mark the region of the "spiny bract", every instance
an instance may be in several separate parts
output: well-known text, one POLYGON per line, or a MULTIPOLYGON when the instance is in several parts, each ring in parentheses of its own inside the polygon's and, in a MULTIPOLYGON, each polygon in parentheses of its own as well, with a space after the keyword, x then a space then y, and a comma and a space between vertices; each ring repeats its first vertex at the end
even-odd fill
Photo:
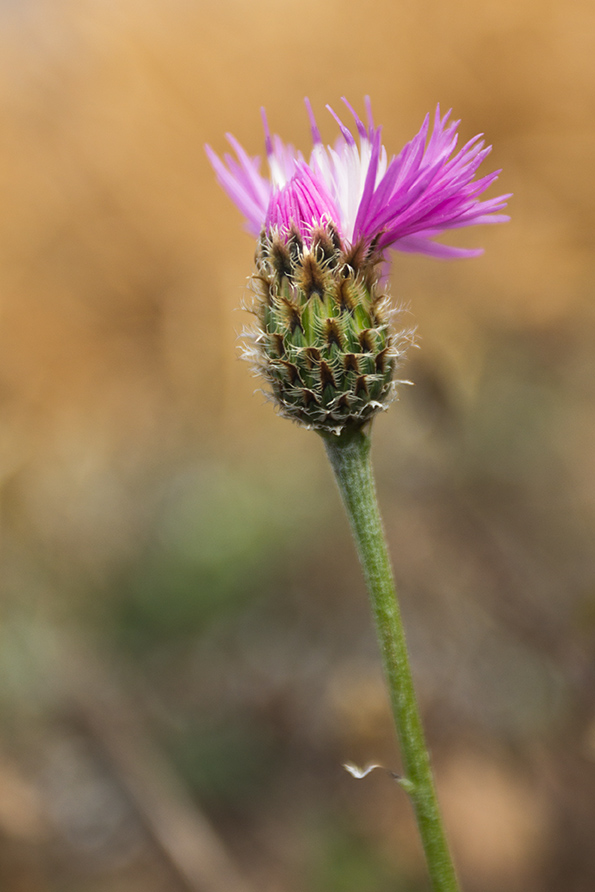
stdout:
POLYGON ((256 255, 256 272, 251 281, 254 298, 251 309, 257 320, 255 328, 247 333, 245 353, 266 380, 280 413, 308 427, 337 433, 361 426, 380 410, 387 407, 395 395, 394 369, 409 340, 408 333, 394 334, 389 323, 394 313, 386 293, 380 284, 380 257, 362 243, 354 249, 345 249, 334 225, 328 224, 313 231, 307 247, 296 229, 286 236, 273 231, 261 234, 256 255))

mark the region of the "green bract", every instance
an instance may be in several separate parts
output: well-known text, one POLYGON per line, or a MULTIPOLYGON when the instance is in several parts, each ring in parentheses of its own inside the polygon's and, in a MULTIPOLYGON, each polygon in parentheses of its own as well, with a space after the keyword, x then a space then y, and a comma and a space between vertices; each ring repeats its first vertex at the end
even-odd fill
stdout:
POLYGON ((296 230, 282 236, 276 232, 262 233, 256 255, 256 272, 251 281, 255 298, 251 309, 257 319, 257 326, 250 334, 246 354, 265 378, 280 413, 308 427, 339 434, 348 428, 357 429, 390 404, 395 394, 395 369, 409 339, 407 332, 396 336, 390 329, 392 310, 386 293, 380 283, 380 255, 360 244, 345 251, 334 226, 328 225, 315 231, 307 247, 296 230))

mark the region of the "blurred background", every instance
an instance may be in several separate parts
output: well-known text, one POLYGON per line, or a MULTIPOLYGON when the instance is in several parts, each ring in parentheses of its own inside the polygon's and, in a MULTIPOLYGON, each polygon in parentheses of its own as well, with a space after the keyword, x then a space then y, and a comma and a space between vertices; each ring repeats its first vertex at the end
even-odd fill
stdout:
POLYGON ((445 819, 466 892, 591 892, 595 887, 595 339, 594 272, 595 6, 583 0, 540 4, 524 0, 373 0, 368 2, 256 0, 5 0, 0 5, 0 277, 1 626, 0 633, 0 886, 10 892, 416 892, 429 888, 405 794, 381 771, 357 782, 340 767, 345 760, 400 768, 363 583, 319 438, 277 418, 237 353, 236 336, 246 321, 240 307, 255 248, 204 158, 205 141, 222 153, 229 129, 253 155, 263 150, 259 108, 266 105, 272 128, 306 151, 310 145, 303 96, 312 100, 325 141, 337 134, 324 106, 346 95, 360 112, 369 93, 390 154, 413 136, 437 101, 461 120, 462 140, 482 131, 495 148, 483 172, 503 167, 497 191, 514 193, 511 224, 455 233, 449 242, 487 248, 483 258, 448 264, 401 254, 394 259, 391 288, 419 332, 404 373, 414 383, 376 424, 374 462, 445 819))

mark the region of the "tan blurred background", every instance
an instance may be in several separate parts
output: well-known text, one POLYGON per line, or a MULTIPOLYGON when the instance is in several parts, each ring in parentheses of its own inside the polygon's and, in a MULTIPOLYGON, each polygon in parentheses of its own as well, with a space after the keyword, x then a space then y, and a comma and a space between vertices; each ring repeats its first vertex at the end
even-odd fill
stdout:
POLYGON ((447 264, 404 255, 395 257, 392 280, 395 298, 409 305, 420 339, 404 373, 415 383, 376 425, 375 456, 381 494, 445 816, 466 892, 591 892, 595 887, 595 336, 594 278, 595 5, 577 2, 374 0, 370 3, 165 0, 6 0, 0 4, 1 199, 0 452, 2 491, 0 674, 0 885, 11 892, 243 892, 422 892, 427 886, 408 804, 386 774, 355 782, 339 766, 347 760, 399 766, 360 573, 318 438, 278 419, 237 356, 235 334, 245 322, 239 309, 254 247, 204 158, 204 142, 223 152, 228 129, 254 154, 263 150, 258 108, 266 106, 273 129, 306 150, 309 137, 302 97, 309 95, 327 140, 336 134, 323 106, 346 95, 360 112, 369 93, 390 153, 412 137, 437 101, 460 117, 463 140, 482 130, 494 147, 488 168, 503 167, 499 190, 515 193, 507 226, 457 233, 451 241, 487 249, 481 259, 447 264))

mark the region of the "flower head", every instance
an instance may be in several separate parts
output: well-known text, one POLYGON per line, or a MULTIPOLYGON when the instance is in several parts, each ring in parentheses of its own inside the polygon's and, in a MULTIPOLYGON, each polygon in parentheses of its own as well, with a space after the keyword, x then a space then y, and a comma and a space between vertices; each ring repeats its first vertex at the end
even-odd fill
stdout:
POLYGON ((259 157, 250 157, 233 136, 227 135, 237 157, 225 154, 223 162, 207 145, 206 149, 219 181, 245 217, 249 231, 254 235, 275 230, 287 232, 294 228, 306 242, 321 224, 333 223, 344 245, 352 246, 360 242, 380 252, 388 248, 446 258, 471 256, 481 253, 481 249, 463 249, 436 243, 435 238, 447 230, 476 224, 504 222, 510 218, 498 213, 506 204, 507 194, 485 200, 479 198, 497 178, 499 171, 476 179, 478 168, 491 150, 478 135, 456 152, 458 121, 449 122, 450 112, 443 116, 437 106, 432 128, 428 114, 419 132, 398 154, 389 159, 381 140, 381 129, 374 126, 369 99, 366 101, 368 124, 363 123, 347 101, 343 100, 353 117, 358 140, 329 106, 341 132, 334 147, 324 146, 310 104, 306 99, 314 146, 307 161, 301 153, 271 134, 263 111, 269 178, 261 176, 259 157))
POLYGON ((442 257, 472 256, 482 251, 444 246, 434 239, 446 230, 475 224, 501 222, 509 218, 496 213, 506 204, 507 195, 480 201, 480 197, 497 177, 497 172, 476 180, 477 169, 489 152, 478 135, 456 153, 457 125, 437 109, 431 133, 428 115, 417 136, 396 156, 389 159, 367 102, 368 125, 364 124, 344 99, 354 119, 358 140, 331 109, 341 133, 333 147, 324 147, 308 100, 313 146, 309 159, 270 132, 263 112, 269 178, 262 176, 258 157, 250 157, 232 135, 227 137, 236 153, 220 159, 207 145, 206 149, 219 181, 246 219, 248 230, 257 238, 256 273, 251 277, 256 325, 247 338, 246 353, 265 380, 280 412, 308 427, 337 434, 359 428, 390 403, 395 393, 395 370, 410 338, 409 332, 394 333, 391 324, 393 314, 382 269, 387 248, 442 257))

